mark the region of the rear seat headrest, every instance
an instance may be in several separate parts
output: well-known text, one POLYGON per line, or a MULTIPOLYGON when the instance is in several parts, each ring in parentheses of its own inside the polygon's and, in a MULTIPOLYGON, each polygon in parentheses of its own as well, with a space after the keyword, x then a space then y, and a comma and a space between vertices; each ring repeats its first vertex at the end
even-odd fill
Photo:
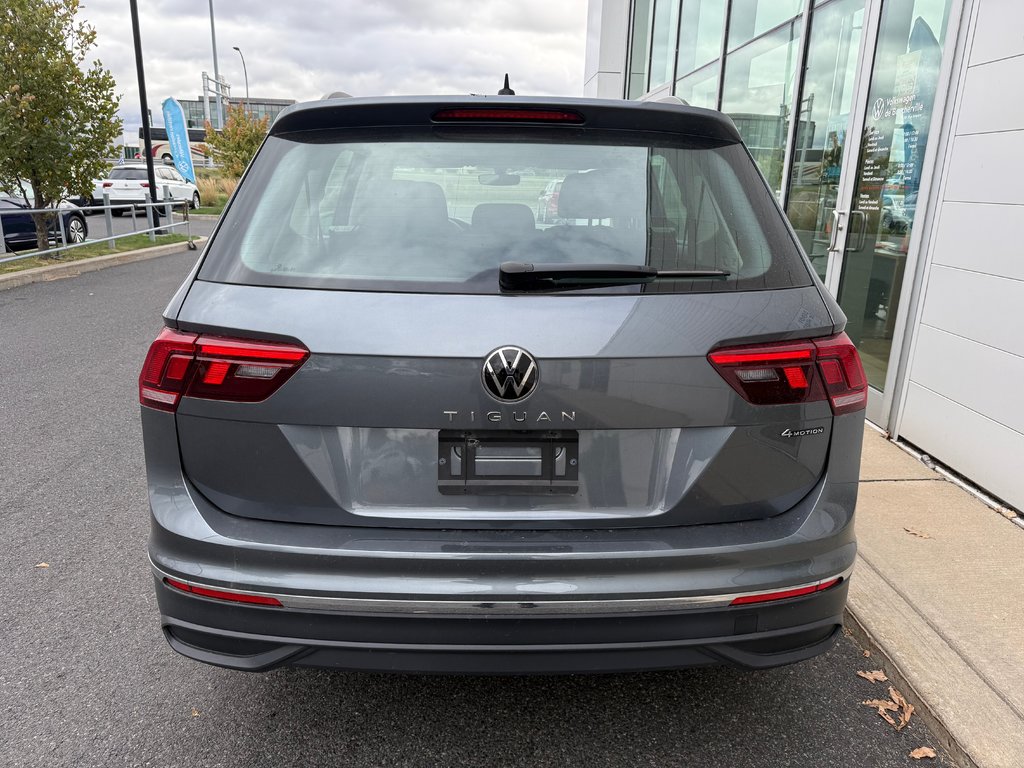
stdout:
POLYGON ((620 217, 626 215, 635 215, 635 212, 626 213, 623 209, 624 201, 635 207, 638 202, 646 200, 646 190, 640 187, 643 181, 628 173, 618 170, 593 170, 570 174, 563 180, 558 199, 558 217, 565 219, 600 219, 620 217))
POLYGON ((536 225, 533 211, 526 204, 506 203, 481 203, 474 208, 471 221, 473 229, 485 232, 517 234, 536 230, 536 225))
POLYGON ((444 231, 450 227, 446 197, 442 188, 437 183, 405 180, 389 180, 376 183, 364 190, 354 222, 361 226, 393 228, 397 230, 434 231, 444 231))

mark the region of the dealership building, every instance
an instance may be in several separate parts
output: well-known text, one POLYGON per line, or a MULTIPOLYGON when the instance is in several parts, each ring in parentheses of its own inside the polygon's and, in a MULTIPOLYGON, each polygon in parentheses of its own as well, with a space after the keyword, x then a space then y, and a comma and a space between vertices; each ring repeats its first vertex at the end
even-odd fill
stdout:
POLYGON ((1008 505, 1024 510, 1024 241, 1016 227, 1024 224, 1024 7, 1021 0, 590 0, 585 81, 586 96, 651 100, 668 99, 719 110, 731 116, 790 221, 816 272, 848 316, 847 332, 859 347, 870 384, 868 419, 877 426, 920 449, 1008 505))

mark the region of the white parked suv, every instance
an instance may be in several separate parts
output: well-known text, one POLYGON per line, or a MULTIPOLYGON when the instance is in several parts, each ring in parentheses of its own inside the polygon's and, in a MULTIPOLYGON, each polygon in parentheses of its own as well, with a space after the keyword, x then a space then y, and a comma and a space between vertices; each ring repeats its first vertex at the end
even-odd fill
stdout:
MULTIPOLYGON (((145 164, 126 164, 112 168, 107 178, 102 180, 95 186, 93 196, 97 205, 102 204, 104 193, 108 194, 112 205, 146 202, 149 198, 149 186, 147 170, 145 164)), ((157 165, 154 169, 157 186, 157 199, 164 200, 164 188, 166 187, 172 199, 188 201, 192 209, 200 207, 200 196, 196 185, 188 181, 172 166, 157 165)), ((113 215, 121 215, 124 209, 112 211, 113 215)))

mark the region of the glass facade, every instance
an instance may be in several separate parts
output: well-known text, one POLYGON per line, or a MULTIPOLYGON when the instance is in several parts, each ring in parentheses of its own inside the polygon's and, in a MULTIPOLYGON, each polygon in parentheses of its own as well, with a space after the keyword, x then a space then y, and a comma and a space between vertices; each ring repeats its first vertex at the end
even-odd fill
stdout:
POLYGON ((720 57, 725 20, 726 0, 687 0, 683 3, 680 20, 679 41, 677 56, 677 76, 680 77, 720 57))
MULTIPOLYGON (((254 98, 246 102, 252 114, 258 119, 269 116, 269 123, 284 109, 295 102, 294 100, 276 99, 262 99, 254 98)), ((203 128, 206 120, 203 101, 201 97, 194 100, 186 99, 179 100, 184 112, 187 126, 191 128, 203 128)), ((223 100, 226 111, 229 104, 241 103, 246 100, 233 98, 223 100)), ((211 116, 216 109, 215 99, 210 98, 210 110, 211 116)))
POLYGON ((916 215, 917 201, 937 85, 950 0, 904 0, 883 5, 865 113, 865 126, 860 141, 848 240, 843 260, 838 299, 848 318, 847 332, 859 347, 870 385, 882 390, 887 373, 910 236, 916 215))
POLYGON ((650 45, 650 17, 652 9, 652 0, 634 0, 633 4, 631 25, 632 35, 629 50, 629 72, 627 80, 627 98, 636 99, 643 95, 647 88, 647 79, 650 45))
POLYGON ((800 117, 790 174, 787 213, 804 249, 821 279, 825 280, 833 211, 837 208, 840 176, 850 117, 864 17, 864 0, 837 0, 817 11, 813 17, 799 113, 800 117))
POLYGON ((672 93, 694 106, 717 108, 730 115, 771 188, 779 198, 815 270, 837 298, 848 317, 847 331, 859 347, 871 387, 883 390, 888 369, 908 247, 914 222, 951 0, 634 0, 630 67, 626 96, 634 99, 672 82, 672 93))
POLYGON ((803 10, 804 0, 732 0, 730 19, 728 48, 731 50, 799 15, 803 10))
POLYGON ((784 154, 789 127, 791 105, 795 88, 796 71, 799 48, 799 26, 791 22, 729 54, 726 60, 724 85, 721 97, 721 110, 731 116, 751 153, 777 195, 781 192, 784 154))
POLYGON ((719 61, 715 60, 710 64, 676 81, 675 94, 689 104, 695 106, 713 109, 717 108, 718 83, 720 71, 719 61))
POLYGON ((648 85, 649 90, 671 81, 676 50, 679 4, 678 0, 655 0, 652 30, 650 73, 648 85))

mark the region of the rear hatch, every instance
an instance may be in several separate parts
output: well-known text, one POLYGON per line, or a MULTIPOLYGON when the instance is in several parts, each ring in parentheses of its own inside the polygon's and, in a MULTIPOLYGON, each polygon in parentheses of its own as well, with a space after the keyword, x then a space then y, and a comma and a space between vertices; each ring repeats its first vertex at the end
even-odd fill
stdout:
POLYGON ((146 168, 124 167, 116 167, 111 170, 108 178, 101 183, 100 192, 108 194, 111 200, 144 200, 148 195, 149 186, 146 168))
POLYGON ((811 492, 825 471, 835 409, 862 407, 863 390, 829 309, 763 181, 728 121, 715 113, 666 106, 562 101, 553 106, 516 100, 513 109, 491 110, 495 101, 338 101, 287 113, 279 119, 229 207, 183 300, 171 307, 170 345, 179 344, 180 401, 162 363, 147 364, 142 383, 176 415, 183 469, 196 490, 225 512, 244 517, 334 525, 466 528, 610 528, 749 520, 780 514, 811 492), (554 181, 560 186, 555 217, 538 214, 543 192, 554 181))

